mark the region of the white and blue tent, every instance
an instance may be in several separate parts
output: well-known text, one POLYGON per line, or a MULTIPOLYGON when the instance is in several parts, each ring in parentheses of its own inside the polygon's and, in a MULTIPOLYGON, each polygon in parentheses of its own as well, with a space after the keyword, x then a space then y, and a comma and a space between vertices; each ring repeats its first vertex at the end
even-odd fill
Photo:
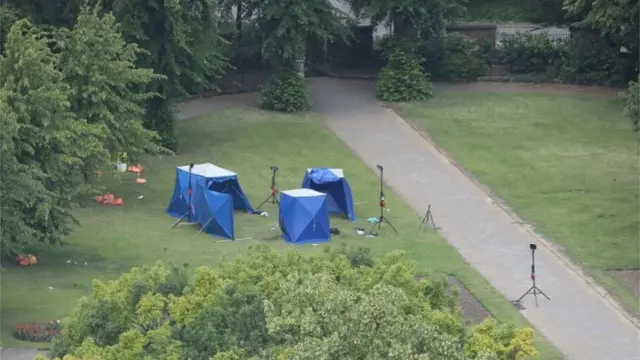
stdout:
POLYGON ((217 192, 206 189, 206 185, 204 181, 200 181, 196 187, 192 201, 196 216, 196 221, 204 232, 216 236, 233 240, 235 239, 234 228, 233 199, 231 195, 217 192))
MULTIPOLYGON (((243 210, 249 212, 253 211, 252 207, 247 197, 243 191, 239 183, 237 174, 231 171, 221 168, 209 163, 194 164, 191 172, 192 202, 192 212, 194 203, 193 195, 199 182, 203 183, 206 189, 222 193, 228 194, 232 197, 234 209, 243 210)), ((176 167, 176 177, 173 194, 166 210, 168 214, 179 218, 188 213, 189 185, 189 165, 176 167)))
POLYGON ((310 189, 296 189, 281 192, 279 212, 279 223, 285 241, 289 243, 299 244, 324 242, 330 240, 330 228, 329 217, 327 209, 327 195, 310 189))
POLYGON ((312 189, 327 194, 327 208, 329 213, 345 214, 349 220, 356 221, 355 209, 353 201, 351 189, 342 169, 322 168, 311 168, 306 171, 302 184, 302 188, 312 189))

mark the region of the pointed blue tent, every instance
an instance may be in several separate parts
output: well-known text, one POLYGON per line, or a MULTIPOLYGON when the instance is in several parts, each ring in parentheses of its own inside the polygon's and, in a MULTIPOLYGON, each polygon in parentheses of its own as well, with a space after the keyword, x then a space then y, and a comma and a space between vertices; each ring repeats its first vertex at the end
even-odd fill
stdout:
POLYGON ((221 193, 206 189, 206 183, 201 180, 196 188, 192 201, 196 216, 196 220, 204 232, 213 235, 233 240, 235 239, 234 231, 233 200, 232 195, 221 193))
POLYGON ((327 195, 310 189, 296 189, 281 192, 279 212, 279 222, 283 235, 284 240, 289 243, 299 244, 324 242, 330 240, 330 227, 329 218, 326 206, 327 195))
POLYGON ((327 194, 327 208, 329 213, 337 213, 346 215, 349 220, 354 221, 356 220, 355 210, 350 185, 345 177, 342 169, 320 168, 312 168, 307 170, 302 183, 302 188, 312 189, 327 194))
MULTIPOLYGON (((240 186, 237 174, 209 163, 195 164, 191 172, 192 191, 196 191, 195 190, 198 182, 204 182, 206 188, 217 192, 229 194, 233 200, 233 208, 249 212, 253 211, 251 204, 240 186)), ((181 166, 176 168, 176 179, 173 194, 166 211, 171 215, 178 218, 183 216, 188 212, 189 166, 181 166)), ((194 204, 192 192, 192 205, 194 204)))

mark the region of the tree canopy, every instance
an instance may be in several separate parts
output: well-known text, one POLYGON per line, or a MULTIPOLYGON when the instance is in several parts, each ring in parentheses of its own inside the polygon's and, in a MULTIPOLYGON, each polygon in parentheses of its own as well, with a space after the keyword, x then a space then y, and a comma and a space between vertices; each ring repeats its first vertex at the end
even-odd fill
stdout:
POLYGON ((399 253, 391 253, 377 263, 358 252, 327 248, 324 253, 307 257, 296 251, 277 253, 264 246, 250 248, 248 256, 225 262, 215 267, 199 267, 189 282, 182 271, 159 263, 152 267, 134 268, 117 280, 106 283, 95 281, 92 295, 82 299, 73 313, 63 321, 63 336, 54 345, 53 355, 66 360, 87 359, 224 359, 395 359, 399 360, 416 359, 518 359, 534 353, 531 329, 517 329, 511 325, 487 321, 468 332, 454 298, 446 289, 446 280, 435 276, 415 281, 412 264, 399 253))
POLYGON ((110 168, 110 161, 120 151, 132 154, 155 153, 165 150, 158 145, 158 137, 156 133, 143 127, 143 106, 154 94, 145 90, 149 83, 161 77, 149 69, 137 68, 135 64, 138 47, 125 43, 112 15, 100 15, 97 8, 83 7, 73 28, 41 29, 25 18, 12 24, 0 62, 2 72, 0 101, 3 111, 1 122, 3 130, 3 175, 0 180, 3 197, 1 219, 2 225, 0 247, 5 254, 17 252, 33 242, 60 243, 77 222, 71 213, 81 198, 97 190, 96 171, 110 168))

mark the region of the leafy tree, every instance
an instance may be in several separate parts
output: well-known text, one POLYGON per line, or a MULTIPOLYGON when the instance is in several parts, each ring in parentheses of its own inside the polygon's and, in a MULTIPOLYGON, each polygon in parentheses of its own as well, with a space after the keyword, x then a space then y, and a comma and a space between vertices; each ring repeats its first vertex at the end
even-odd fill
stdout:
POLYGON ((304 82, 295 80, 296 62, 304 58, 306 42, 311 38, 323 41, 338 39, 346 40, 350 35, 345 16, 328 0, 283 0, 279 1, 267 1, 263 3, 258 11, 257 25, 262 41, 264 58, 276 68, 276 72, 269 85, 262 94, 264 107, 280 111, 296 111, 308 108, 309 103, 304 82))
MULTIPOLYGON (((152 69, 136 68, 136 60, 141 51, 137 45, 125 43, 115 19, 111 14, 100 15, 97 7, 92 8, 85 6, 81 10, 73 30, 62 28, 57 32, 57 42, 60 53, 59 63, 65 82, 70 85, 70 105, 77 118, 83 119, 92 124, 100 126, 106 135, 105 149, 113 156, 120 152, 124 152, 133 157, 145 153, 156 153, 161 150, 157 144, 160 140, 157 134, 143 126, 144 116, 144 103, 158 95, 144 90, 153 82, 164 78, 154 73, 152 69)), ((105 164, 98 163, 91 169, 91 173, 98 167, 105 164)))
POLYGON ((609 36, 617 42, 619 46, 623 46, 634 54, 634 59, 638 59, 638 50, 640 39, 640 5, 638 1, 632 0, 608 1, 586 0, 564 0, 564 4, 563 8, 570 16, 574 16, 578 18, 578 25, 588 29, 594 29, 598 31, 603 35, 609 36))
POLYGON ((19 11, 12 4, 0 4, 0 54, 3 54, 7 34, 8 34, 13 23, 17 21, 20 17, 19 11))
POLYGON ((3 201, 2 212, 3 225, 2 230, 2 244, 4 249, 14 250, 19 249, 21 244, 32 239, 50 243, 58 243, 71 229, 71 225, 76 222, 69 210, 76 205, 76 200, 91 189, 84 176, 85 165, 105 156, 104 144, 105 136, 100 126, 87 123, 86 119, 76 119, 69 105, 70 87, 64 82, 63 75, 58 69, 58 56, 51 52, 47 34, 35 27, 28 20, 20 20, 13 25, 8 36, 4 55, 0 59, 3 112, 3 130, 7 126, 8 132, 5 136, 7 153, 3 152, 3 159, 8 158, 7 171, 2 177, 2 189, 11 193, 8 197, 8 204, 3 201), (23 175, 15 171, 26 171, 25 186, 17 177, 23 175))
POLYGON ((487 360, 516 359, 535 354, 532 344, 532 331, 489 321, 467 332, 454 298, 446 290, 446 280, 437 276, 415 281, 412 265, 398 251, 371 265, 354 267, 342 250, 327 249, 321 254, 306 257, 295 251, 277 253, 264 246, 250 248, 249 256, 222 263, 216 267, 197 268, 189 285, 180 293, 163 292, 171 271, 159 263, 152 267, 133 269, 117 280, 107 283, 95 281, 93 293, 80 301, 79 306, 64 322, 63 336, 54 344, 53 356, 67 360, 97 358, 105 360, 128 359, 206 359, 227 360, 244 359, 259 360, 294 359, 424 359, 445 360, 466 359, 487 360))
POLYGON ((210 87, 211 81, 220 75, 226 66, 224 54, 226 44, 219 33, 218 3, 214 0, 173 1, 151 0, 107 0, 103 2, 105 10, 112 11, 120 25, 126 41, 135 43, 146 52, 139 57, 138 67, 153 69, 156 73, 164 75, 166 79, 155 81, 151 89, 162 96, 163 102, 156 98, 148 99, 146 106, 146 124, 149 129, 156 130, 161 137, 165 147, 175 150, 178 145, 174 127, 173 101, 178 97, 210 87))

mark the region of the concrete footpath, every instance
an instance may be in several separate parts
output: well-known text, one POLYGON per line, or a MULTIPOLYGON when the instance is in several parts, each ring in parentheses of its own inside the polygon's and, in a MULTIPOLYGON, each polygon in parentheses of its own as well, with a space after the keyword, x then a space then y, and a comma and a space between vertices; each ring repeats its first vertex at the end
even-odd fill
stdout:
POLYGON ((553 343, 568 359, 587 360, 640 360, 640 340, 638 328, 582 278, 562 259, 552 253, 539 238, 518 223, 457 168, 431 144, 392 111, 384 108, 374 99, 370 83, 323 78, 314 78, 309 80, 313 103, 313 110, 325 117, 330 128, 373 170, 378 163, 384 166, 386 184, 407 201, 421 216, 430 204, 441 233, 460 252, 463 257, 509 300, 516 299, 529 288, 530 243, 537 243, 536 268, 541 287, 551 298, 551 302, 539 295, 540 307, 536 308, 533 297, 528 295, 523 301, 523 315, 553 343))

